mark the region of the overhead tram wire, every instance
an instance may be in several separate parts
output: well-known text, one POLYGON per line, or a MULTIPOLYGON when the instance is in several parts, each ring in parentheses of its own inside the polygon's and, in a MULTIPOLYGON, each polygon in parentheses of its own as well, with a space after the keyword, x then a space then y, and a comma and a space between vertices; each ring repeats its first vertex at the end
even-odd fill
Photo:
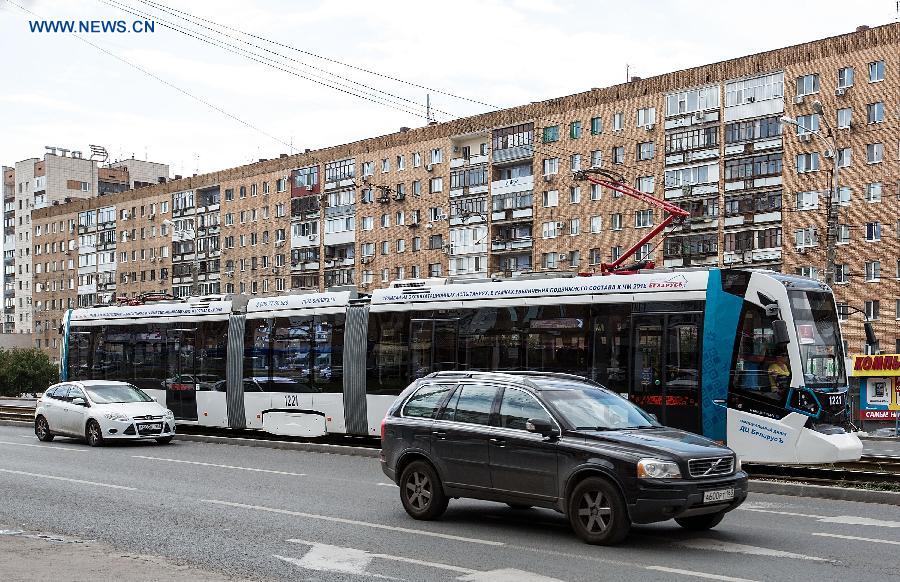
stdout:
MULTIPOLYGON (((103 53, 139 71, 165 85, 193 99, 227 117, 287 147, 292 151, 298 149, 289 143, 265 131, 212 103, 166 80, 136 64, 98 45, 75 33, 69 33, 75 38, 103 53)), ((36 18, 42 17, 29 9, 11 0, 5 1, 36 18)))
POLYGON ((137 0, 143 3, 168 12, 176 12, 184 16, 180 18, 188 18, 203 22, 278 46, 335 64, 395 82, 407 85, 459 100, 473 103, 494 109, 503 109, 502 107, 490 104, 442 90, 430 87, 347 63, 273 40, 204 18, 196 16, 192 14, 160 3, 147 0, 137 0))
MULTIPOLYGON (((282 59, 293 61, 304 67, 314 70, 358 86, 364 89, 385 95, 389 98, 405 102, 424 111, 425 107, 414 101, 379 89, 304 62, 294 58, 222 32, 206 26, 193 23, 167 10, 159 9, 185 21, 194 26, 199 26, 216 34, 272 54, 282 59)), ((185 28, 181 25, 160 19, 154 15, 148 15, 131 6, 126 4, 120 0, 116 0, 116 7, 145 18, 153 18, 164 26, 176 30, 176 26, 188 31, 188 34, 182 30, 177 30, 187 35, 196 34, 220 42, 224 42, 217 38, 209 36, 192 29, 185 28)), ((303 71, 305 73, 327 82, 334 83, 347 88, 347 85, 303 71)), ((437 112, 450 117, 456 117, 452 114, 432 107, 431 111, 437 112)), ((352 86, 352 90, 362 92, 362 89, 352 86)), ((109 4, 103 0, 97 0, 103 3, 109 4)), ((265 57, 252 53, 261 58, 265 57)))
MULTIPOLYGON (((367 94, 363 91, 336 81, 326 80, 318 80, 310 73, 302 72, 288 64, 283 63, 269 57, 264 56, 225 41, 213 38, 198 32, 184 29, 179 26, 160 19, 156 19, 162 26, 209 44, 267 66, 340 92, 356 97, 418 117, 427 118, 426 112, 414 110, 409 106, 375 95, 367 94)), ((154 18, 154 16, 145 14, 132 10, 128 7, 117 5, 111 0, 97 0, 100 2, 142 18, 154 18)), ((414 105, 424 110, 423 106, 414 105)))

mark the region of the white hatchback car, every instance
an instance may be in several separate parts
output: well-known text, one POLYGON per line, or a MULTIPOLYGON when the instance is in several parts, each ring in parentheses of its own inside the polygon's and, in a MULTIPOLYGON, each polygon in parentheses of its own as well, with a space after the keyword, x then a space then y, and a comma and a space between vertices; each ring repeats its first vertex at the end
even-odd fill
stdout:
POLYGON ((84 438, 90 446, 100 446, 107 440, 155 439, 159 444, 169 444, 175 433, 175 423, 174 414, 138 388, 126 382, 97 380, 64 382, 53 385, 47 389, 37 403, 35 415, 35 433, 40 441, 51 441, 56 435, 84 438))

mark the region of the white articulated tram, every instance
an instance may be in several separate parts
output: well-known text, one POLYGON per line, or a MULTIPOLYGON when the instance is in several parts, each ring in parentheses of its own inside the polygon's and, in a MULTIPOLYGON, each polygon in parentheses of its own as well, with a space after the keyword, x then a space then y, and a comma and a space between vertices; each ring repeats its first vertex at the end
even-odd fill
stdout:
POLYGON ((746 460, 775 463, 819 463, 859 459, 863 447, 856 436, 843 430, 849 419, 844 355, 832 291, 816 281, 762 271, 708 269, 643 272, 639 274, 459 282, 432 280, 401 282, 364 297, 349 290, 248 299, 244 296, 78 309, 66 313, 62 379, 113 379, 131 382, 173 410, 180 422, 308 437, 337 433, 376 436, 387 407, 412 380, 440 370, 523 370, 568 372, 588 377, 642 406, 664 424, 724 440, 746 460))

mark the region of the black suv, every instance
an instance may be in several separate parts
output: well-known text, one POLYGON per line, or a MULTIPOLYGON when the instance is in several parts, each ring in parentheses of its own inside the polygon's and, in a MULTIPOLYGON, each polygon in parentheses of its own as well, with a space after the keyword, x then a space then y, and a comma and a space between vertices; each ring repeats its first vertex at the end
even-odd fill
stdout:
POLYGON ((650 523, 673 518, 686 529, 703 530, 716 526, 727 512, 740 505, 747 496, 747 477, 733 451, 704 437, 659 425, 654 418, 622 397, 585 378, 565 374, 526 372, 437 372, 415 381, 394 402, 383 421, 381 462, 384 473, 400 486, 402 505, 414 519, 437 519, 446 509, 450 498, 467 497, 508 503, 512 508, 545 507, 567 514, 573 530, 587 543, 610 544, 623 540, 633 523, 650 523))

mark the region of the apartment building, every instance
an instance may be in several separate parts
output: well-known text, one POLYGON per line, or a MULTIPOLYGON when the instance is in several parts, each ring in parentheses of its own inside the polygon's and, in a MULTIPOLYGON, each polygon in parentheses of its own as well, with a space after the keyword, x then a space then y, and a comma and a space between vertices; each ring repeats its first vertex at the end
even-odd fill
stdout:
MULTIPOLYGON (((32 213, 40 209, 68 204, 79 200, 112 194, 168 180, 168 165, 132 159, 101 166, 100 160, 84 158, 81 151, 58 147, 49 147, 42 158, 30 158, 16 163, 14 168, 4 168, 4 298, 3 333, 31 333, 37 326, 37 320, 33 320, 34 306, 34 277, 51 264, 34 258, 50 251, 34 243, 33 238, 39 230, 32 225, 32 213)), ((116 268, 115 252, 116 222, 109 207, 98 213, 87 213, 65 220, 63 226, 48 224, 52 235, 55 228, 65 228, 68 233, 79 235, 66 245, 70 255, 64 262, 76 263, 79 273, 76 305, 88 305, 113 299, 111 293, 98 294, 98 287, 103 288, 114 279, 116 268)))
POLYGON ((770 269, 822 278, 825 259, 825 205, 833 162, 841 168, 836 291, 849 350, 900 348, 900 113, 900 24, 891 24, 817 41, 535 103, 290 156, 36 211, 31 233, 49 263, 63 269, 65 276, 35 273, 35 319, 44 322, 35 340, 45 349, 59 342, 54 329, 66 306, 155 291, 266 295, 351 285, 364 292, 408 278, 509 276, 525 272, 591 272, 619 257, 664 219, 658 208, 576 177, 579 170, 601 168, 619 173, 636 189, 682 206, 691 216, 640 248, 637 255, 668 267, 720 266, 770 269), (866 312, 875 322, 881 346, 864 346, 862 319, 852 308, 866 312), (823 142, 830 125, 838 145, 835 152, 823 142), (91 280, 105 285, 106 295, 91 295, 91 280), (79 258, 71 267, 65 252, 79 258), (781 121, 787 115, 800 127, 781 121))

